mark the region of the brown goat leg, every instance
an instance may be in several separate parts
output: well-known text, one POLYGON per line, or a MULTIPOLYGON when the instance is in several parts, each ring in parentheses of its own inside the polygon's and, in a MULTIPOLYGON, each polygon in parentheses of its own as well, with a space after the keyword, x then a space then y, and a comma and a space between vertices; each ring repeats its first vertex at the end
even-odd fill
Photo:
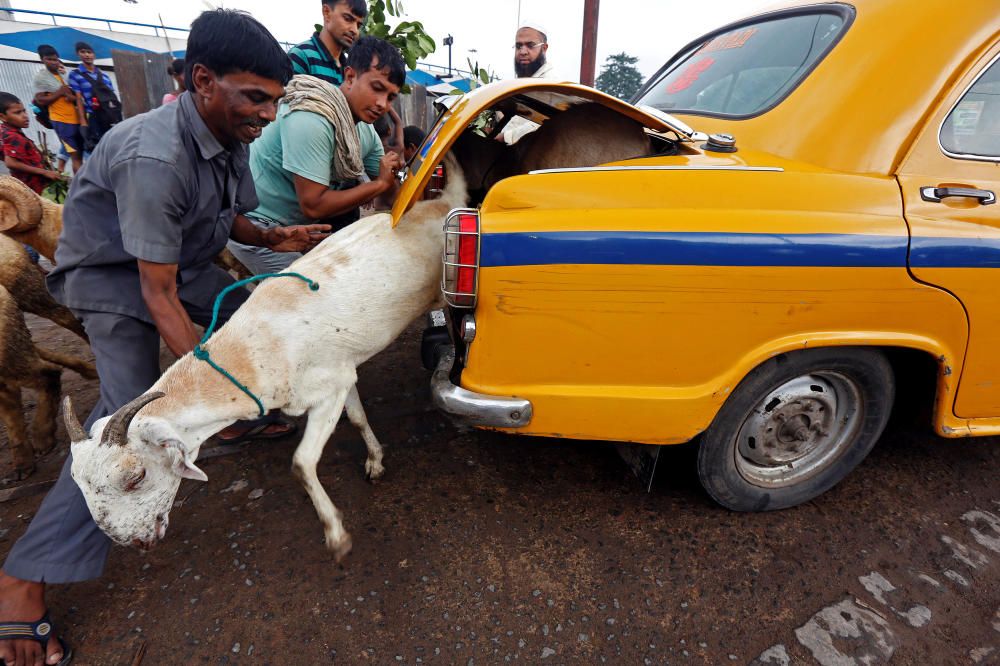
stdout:
POLYGON ((14 283, 7 286, 21 310, 45 318, 74 333, 83 339, 88 340, 82 325, 69 309, 56 302, 49 293, 46 286, 44 275, 31 264, 28 269, 20 271, 14 283))
POLYGON ((235 273, 238 280, 246 279, 252 276, 252 273, 232 254, 228 248, 223 248, 219 255, 215 258, 214 263, 228 272, 235 273))
POLYGON ((82 377, 86 379, 96 380, 98 378, 95 366, 91 363, 75 357, 57 352, 52 351, 36 346, 35 348, 38 355, 41 359, 74 371, 82 377))
POLYGON ((28 477, 35 470, 33 452, 27 440, 27 435, 22 410, 20 389, 14 389, 7 387, 0 387, 0 421, 5 425, 8 434, 9 446, 13 467, 13 474, 6 480, 20 481, 28 477))
POLYGON ((35 380, 28 385, 37 390, 37 404, 32 429, 34 453, 40 456, 47 454, 55 448, 56 442, 56 429, 61 391, 61 368, 47 365, 39 369, 35 380))

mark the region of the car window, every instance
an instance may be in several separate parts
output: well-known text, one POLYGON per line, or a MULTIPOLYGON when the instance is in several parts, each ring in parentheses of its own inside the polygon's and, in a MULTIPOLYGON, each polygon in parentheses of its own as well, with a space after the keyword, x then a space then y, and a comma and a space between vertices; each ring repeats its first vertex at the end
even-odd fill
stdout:
POLYGON ((945 151, 953 156, 993 159, 1000 157, 1000 59, 994 59, 954 107, 945 120, 940 131, 940 142, 945 151))
POLYGON ((833 11, 815 11, 775 17, 712 35, 684 53, 663 71, 655 82, 648 85, 638 102, 671 113, 685 112, 736 117, 747 117, 760 114, 776 105, 800 83, 833 46, 845 30, 848 15, 833 11))

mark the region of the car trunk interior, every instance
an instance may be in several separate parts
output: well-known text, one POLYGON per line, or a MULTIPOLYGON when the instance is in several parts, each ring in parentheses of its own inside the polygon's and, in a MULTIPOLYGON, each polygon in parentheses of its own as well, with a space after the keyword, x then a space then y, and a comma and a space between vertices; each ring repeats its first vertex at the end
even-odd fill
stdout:
POLYGON ((470 192, 470 205, 477 206, 483 201, 491 187, 503 179, 540 170, 595 167, 604 164, 661 155, 672 155, 689 151, 674 132, 665 133, 646 128, 639 122, 599 103, 571 95, 548 92, 532 92, 511 96, 482 111, 457 139, 452 150, 465 172, 470 192))

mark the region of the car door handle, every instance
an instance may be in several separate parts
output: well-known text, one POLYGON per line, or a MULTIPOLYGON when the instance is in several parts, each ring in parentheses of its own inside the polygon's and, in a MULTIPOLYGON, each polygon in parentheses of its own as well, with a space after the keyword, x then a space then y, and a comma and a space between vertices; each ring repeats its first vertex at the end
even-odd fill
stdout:
POLYGON ((939 203, 946 198, 953 197, 974 198, 982 205, 988 205, 996 203, 997 200, 994 192, 989 190, 955 187, 922 187, 920 190, 922 199, 926 201, 939 203))

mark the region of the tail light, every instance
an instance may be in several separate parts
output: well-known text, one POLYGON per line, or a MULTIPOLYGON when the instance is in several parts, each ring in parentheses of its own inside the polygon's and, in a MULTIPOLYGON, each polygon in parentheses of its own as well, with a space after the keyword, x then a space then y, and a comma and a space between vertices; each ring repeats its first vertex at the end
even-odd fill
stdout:
POLYGON ((445 173, 444 166, 439 164, 433 171, 424 193, 424 199, 429 200, 440 198, 443 192, 445 185, 445 173))
POLYGON ((479 218, 478 211, 474 209, 454 209, 446 218, 444 226, 445 244, 443 258, 442 291, 447 303, 453 307, 466 308, 475 308, 478 283, 479 255, 479 218))

